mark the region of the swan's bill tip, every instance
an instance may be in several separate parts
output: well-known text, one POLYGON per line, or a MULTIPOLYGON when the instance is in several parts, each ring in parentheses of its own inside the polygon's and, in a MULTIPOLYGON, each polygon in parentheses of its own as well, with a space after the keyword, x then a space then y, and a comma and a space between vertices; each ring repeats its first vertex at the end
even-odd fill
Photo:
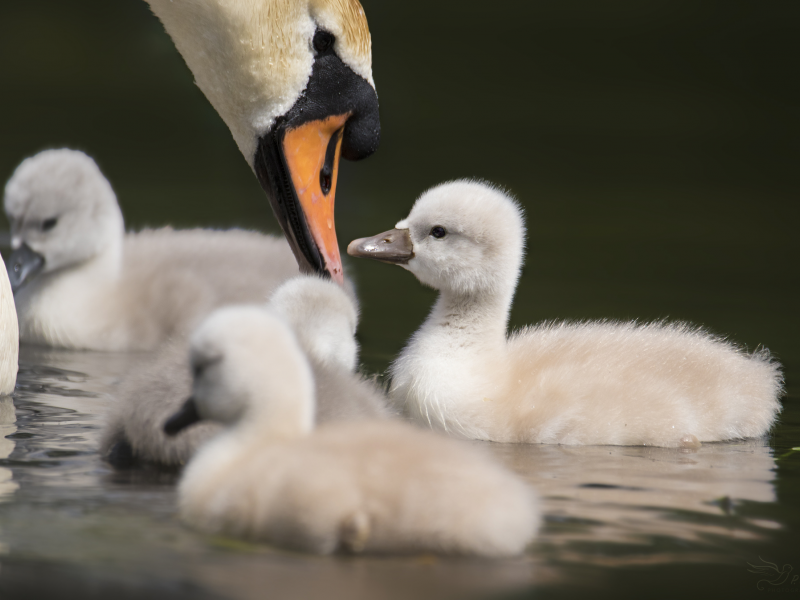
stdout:
POLYGON ((271 201, 274 209, 302 271, 328 275, 339 284, 344 283, 343 270, 334 221, 334 206, 339 164, 342 151, 344 128, 352 113, 347 112, 309 120, 294 126, 280 127, 260 139, 254 166, 260 181, 271 201))

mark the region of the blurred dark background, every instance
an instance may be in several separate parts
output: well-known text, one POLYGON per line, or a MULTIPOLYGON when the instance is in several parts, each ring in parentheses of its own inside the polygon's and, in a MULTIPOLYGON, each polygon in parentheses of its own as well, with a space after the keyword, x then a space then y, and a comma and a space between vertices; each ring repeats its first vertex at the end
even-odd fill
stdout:
MULTIPOLYGON (((748 346, 767 345, 789 368, 789 381, 800 360, 798 317, 798 208, 800 141, 800 4, 795 0, 746 1, 570 0, 557 2, 456 0, 387 2, 363 0, 373 36, 374 73, 381 104, 383 137, 379 153, 360 164, 344 164, 337 199, 339 243, 391 228, 426 187, 457 177, 483 177, 510 189, 526 207, 529 232, 528 256, 511 325, 556 318, 689 319, 748 346)), ((0 5, 0 177, 6 180, 21 159, 44 148, 70 146, 93 155, 117 191, 129 228, 158 225, 254 228, 278 232, 267 201, 226 128, 199 90, 173 45, 142 0, 30 0, 0 5)), ((347 267, 358 283, 363 305, 361 336, 366 366, 382 370, 425 315, 434 297, 398 268, 353 260, 347 267)))

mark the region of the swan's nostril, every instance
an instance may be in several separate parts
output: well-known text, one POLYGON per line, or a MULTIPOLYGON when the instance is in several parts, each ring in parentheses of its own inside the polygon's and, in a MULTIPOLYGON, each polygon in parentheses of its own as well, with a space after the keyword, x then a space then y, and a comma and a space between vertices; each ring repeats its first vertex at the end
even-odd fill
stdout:
POLYGON ((323 195, 328 196, 333 186, 332 180, 337 160, 337 149, 343 133, 343 126, 332 135, 328 143, 328 147, 326 151, 325 161, 320 172, 320 185, 323 195))
POLYGON ((323 169, 320 174, 320 182, 322 191, 324 195, 328 195, 332 186, 332 179, 330 174, 326 172, 326 169, 323 169))

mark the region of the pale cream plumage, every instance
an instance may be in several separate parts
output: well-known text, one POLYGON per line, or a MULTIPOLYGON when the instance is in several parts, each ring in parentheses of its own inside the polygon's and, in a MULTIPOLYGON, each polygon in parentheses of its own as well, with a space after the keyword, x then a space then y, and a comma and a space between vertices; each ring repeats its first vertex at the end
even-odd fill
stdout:
POLYGON ((760 436, 769 431, 780 409, 781 376, 778 365, 764 352, 748 354, 731 344, 685 324, 592 322, 584 323, 548 323, 506 335, 508 316, 521 265, 525 232, 520 208, 504 193, 480 182, 460 181, 435 187, 419 197, 409 216, 397 224, 398 231, 351 243, 351 252, 380 259, 390 239, 407 239, 406 269, 441 293, 431 313, 391 367, 391 397, 418 422, 464 437, 505 442, 679 446, 696 442, 760 436))
POLYGON ((535 496, 523 482, 476 449, 400 423, 387 421, 324 425, 312 432, 314 405, 314 377, 291 331, 275 317, 261 310, 231 307, 215 312, 192 337, 192 357, 195 373, 192 397, 200 416, 227 424, 229 429, 201 448, 187 466, 179 485, 180 514, 191 525, 208 532, 229 534, 264 541, 297 550, 325 554, 337 551, 394 553, 423 551, 488 556, 518 555, 533 537, 539 520, 535 496))
POLYGON ((44 265, 15 293, 22 341, 78 349, 111 350, 150 350, 170 336, 188 332, 206 314, 218 306, 233 302, 251 302, 265 300, 276 286, 299 272, 290 248, 282 239, 239 230, 220 231, 159 229, 125 234, 123 220, 114 192, 91 158, 80 152, 66 149, 45 151, 22 162, 5 187, 5 209, 12 226, 12 243, 16 249, 24 244, 44 259, 44 265), (55 224, 49 230, 44 224, 49 220, 55 224))
MULTIPOLYGON (((358 348, 355 338, 358 314, 354 299, 339 286, 330 281, 310 276, 299 276, 286 282, 275 291, 268 304, 271 310, 291 326, 313 369, 318 403, 316 414, 317 422, 383 418, 389 415, 383 393, 372 383, 364 380, 354 373, 358 358, 358 348)), ((186 431, 175 437, 164 435, 163 425, 169 416, 177 411, 191 391, 191 377, 188 339, 180 337, 161 348, 153 358, 126 376, 118 395, 118 403, 111 411, 101 440, 100 453, 113 464, 120 466, 136 463, 146 463, 168 467, 182 466, 217 429, 217 425, 205 424, 186 431)))

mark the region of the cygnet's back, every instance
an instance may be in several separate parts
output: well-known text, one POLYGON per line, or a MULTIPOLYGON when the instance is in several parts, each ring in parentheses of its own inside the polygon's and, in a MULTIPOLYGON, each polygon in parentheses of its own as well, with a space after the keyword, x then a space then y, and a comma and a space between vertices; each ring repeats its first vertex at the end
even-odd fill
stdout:
POLYGON ((217 420, 229 426, 225 432, 201 448, 187 466, 179 486, 179 502, 182 517, 193 526, 208 532, 230 534, 309 552, 325 554, 338 551, 387 553, 434 552, 488 556, 508 556, 520 553, 535 535, 539 520, 536 496, 522 481, 479 450, 399 422, 371 421, 326 424, 313 431, 309 415, 314 409, 312 373, 292 332, 275 316, 251 309, 227 308, 218 312, 193 335, 192 359, 195 370, 191 406, 197 418, 217 420), (264 340, 269 340, 273 360, 250 362, 249 357, 264 353, 264 340))
POLYGON ((215 307, 234 302, 254 302, 263 300, 283 281, 299 273, 295 260, 285 240, 239 230, 218 231, 204 230, 175 231, 169 228, 125 234, 123 219, 113 190, 92 159, 81 152, 64 149, 45 151, 22 162, 6 185, 4 207, 12 226, 11 280, 19 313, 20 333, 23 341, 70 348, 104 350, 151 350, 171 335, 186 333, 215 307))
POLYGON ((497 411, 503 416, 494 424, 497 438, 537 443, 693 446, 696 442, 759 437, 770 429, 780 408, 781 377, 777 364, 771 361, 767 353, 748 355, 731 344, 685 324, 586 323, 549 323, 513 333, 508 343, 510 389, 507 399, 499 397, 497 411), (514 397, 515 409, 508 403, 514 397))
POLYGON ((521 553, 535 534, 539 522, 536 496, 526 485, 480 450, 403 423, 361 421, 320 426, 311 436, 292 442, 255 442, 232 447, 230 436, 209 442, 189 465, 179 488, 181 513, 188 523, 206 532, 230 534, 308 552, 327 554, 339 551, 381 553, 435 552, 488 556, 508 556, 521 553))
MULTIPOLYGON (((269 307, 293 328, 314 372, 318 404, 316 419, 318 423, 364 419, 380 419, 389 416, 384 395, 376 384, 360 377, 354 372, 357 361, 358 347, 354 337, 358 318, 358 311, 354 298, 337 284, 314 276, 299 276, 289 280, 276 290, 269 302, 269 307)), ((164 435, 162 425, 178 408, 191 391, 191 375, 188 337, 182 336, 163 345, 152 359, 127 375, 121 387, 117 404, 109 416, 99 450, 111 463, 120 466, 138 463, 147 463, 169 467, 178 467, 184 464, 217 429, 215 424, 203 424, 174 437, 164 435)))
POLYGON ((235 303, 264 301, 281 283, 298 274, 297 263, 284 239, 241 230, 214 231, 210 230, 175 230, 164 228, 128 234, 125 239, 121 278, 115 290, 115 304, 135 333, 133 345, 140 349, 153 348, 167 337, 188 332, 206 315, 218 307, 235 303))

